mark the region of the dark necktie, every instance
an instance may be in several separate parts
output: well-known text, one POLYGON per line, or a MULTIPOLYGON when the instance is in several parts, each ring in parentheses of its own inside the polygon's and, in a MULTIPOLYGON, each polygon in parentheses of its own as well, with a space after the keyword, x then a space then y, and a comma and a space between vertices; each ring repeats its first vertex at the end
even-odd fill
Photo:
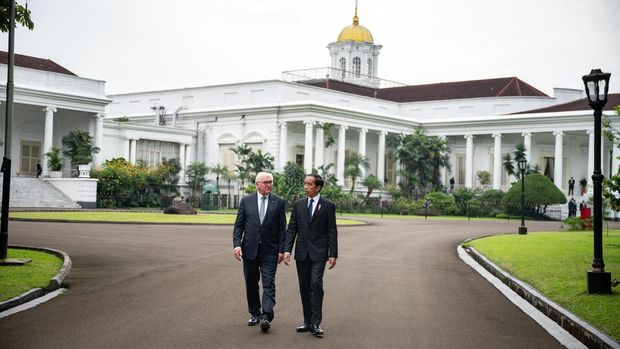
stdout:
POLYGON ((262 224, 265 216, 265 211, 266 197, 264 196, 261 197, 261 202, 259 214, 261 224, 262 224))
POLYGON ((311 218, 312 216, 312 211, 313 213, 312 207, 313 209, 313 204, 314 200, 312 199, 310 199, 308 206, 308 217, 311 218))

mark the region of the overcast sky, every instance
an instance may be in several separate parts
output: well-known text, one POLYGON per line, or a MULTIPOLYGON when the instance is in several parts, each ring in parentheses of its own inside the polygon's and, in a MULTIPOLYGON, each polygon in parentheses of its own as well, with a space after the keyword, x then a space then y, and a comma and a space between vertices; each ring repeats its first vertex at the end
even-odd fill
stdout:
MULTIPOLYGON (((16 34, 16 52, 52 60, 80 76, 107 81, 107 94, 188 87, 281 78, 281 71, 329 66, 330 60, 327 44, 336 40, 340 31, 352 22, 355 0, 80 0, 27 0, 35 25, 33 32, 19 28, 16 34)), ((358 11, 360 23, 372 32, 376 44, 384 45, 379 58, 379 77, 408 84, 419 84, 516 76, 551 95, 553 87, 582 88, 581 76, 596 68, 612 73, 611 90, 620 93, 620 0, 419 0, 359 0, 358 11)), ((0 49, 7 51, 7 34, 1 34, 0 49)))

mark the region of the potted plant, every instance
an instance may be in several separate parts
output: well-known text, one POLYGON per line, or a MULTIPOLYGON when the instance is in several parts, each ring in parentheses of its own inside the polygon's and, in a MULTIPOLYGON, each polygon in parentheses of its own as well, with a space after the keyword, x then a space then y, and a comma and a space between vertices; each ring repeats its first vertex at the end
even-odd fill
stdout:
POLYGON ((48 159, 47 165, 50 172, 49 173, 50 178, 62 178, 62 161, 63 159, 60 154, 61 149, 56 147, 52 147, 49 152, 45 153, 45 155, 48 159))
POLYGON ((588 179, 584 178, 579 181, 579 182, 581 189, 581 195, 583 196, 587 191, 587 180, 588 179))
POLYGON ((79 177, 90 177, 90 167, 89 163, 92 162, 94 154, 100 151, 99 147, 95 146, 93 138, 88 132, 80 129, 74 129, 66 135, 62 137, 62 141, 64 149, 63 154, 71 159, 72 165, 77 165, 79 173, 79 177))

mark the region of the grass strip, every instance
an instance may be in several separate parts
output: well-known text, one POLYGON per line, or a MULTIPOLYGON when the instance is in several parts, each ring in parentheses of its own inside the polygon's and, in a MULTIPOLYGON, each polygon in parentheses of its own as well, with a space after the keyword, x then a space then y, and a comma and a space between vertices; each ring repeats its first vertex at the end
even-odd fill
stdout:
MULTIPOLYGON (((234 224, 236 216, 235 214, 210 214, 188 215, 178 215, 166 214, 155 212, 134 212, 88 211, 82 212, 71 211, 67 212, 11 212, 9 217, 14 218, 38 220, 77 221, 114 222, 122 223, 127 222, 152 223, 215 224, 222 224, 227 225, 234 224)), ((360 221, 347 219, 337 219, 337 225, 353 225, 364 224, 360 221)))
POLYGON ((28 291, 33 288, 46 288, 51 278, 55 276, 62 266, 63 262, 61 258, 47 252, 8 248, 7 253, 7 258, 23 259, 28 258, 32 259, 32 262, 19 266, 0 266, 0 303, 20 295, 28 291))
MULTIPOLYGON (((526 282, 562 306, 601 330, 617 341, 620 340, 620 288, 612 289, 612 295, 591 295, 587 293, 586 272, 591 269, 593 257, 593 232, 542 232, 541 233, 498 235, 471 241, 469 244, 510 274, 526 282)), ((612 272, 612 279, 620 277, 620 230, 603 232, 603 255, 606 271, 612 272)))

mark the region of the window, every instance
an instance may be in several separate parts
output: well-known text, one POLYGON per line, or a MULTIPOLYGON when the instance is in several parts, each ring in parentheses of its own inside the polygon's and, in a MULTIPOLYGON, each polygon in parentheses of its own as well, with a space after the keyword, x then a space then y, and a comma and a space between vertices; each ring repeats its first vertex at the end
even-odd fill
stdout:
POLYGON ((358 78, 360 77, 361 69, 361 59, 358 57, 354 57, 352 62, 353 66, 354 75, 357 79, 358 78))
POLYGON ((341 73, 341 79, 344 79, 346 76, 346 59, 343 57, 341 57, 339 61, 341 73))
POLYGON ((235 162, 235 153, 233 152, 234 146, 234 144, 220 144, 219 160, 219 164, 223 166, 225 166, 231 171, 235 170, 236 169, 235 162))
POLYGON ((465 155, 463 154, 457 154, 456 157, 456 184, 461 186, 465 185, 465 178, 466 174, 465 173, 466 169, 465 162, 465 155))
POLYGON ((372 59, 369 58, 367 61, 368 73, 366 74, 370 77, 373 76, 373 63, 372 59))
POLYGON ((144 160, 149 167, 154 167, 159 165, 165 157, 167 159, 179 158, 179 144, 171 142, 157 141, 141 139, 137 141, 136 152, 136 158, 139 159, 144 160))

